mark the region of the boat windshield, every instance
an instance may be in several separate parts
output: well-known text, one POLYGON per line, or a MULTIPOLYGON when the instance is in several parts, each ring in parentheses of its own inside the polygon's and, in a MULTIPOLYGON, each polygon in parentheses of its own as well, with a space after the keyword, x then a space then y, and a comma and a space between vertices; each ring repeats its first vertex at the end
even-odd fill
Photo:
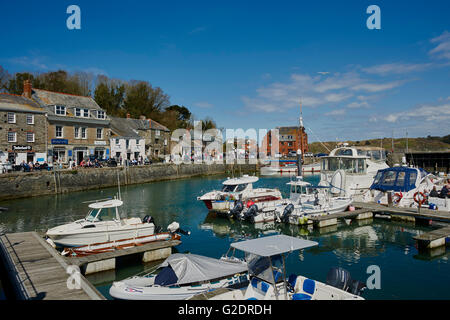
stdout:
POLYGON ((246 189, 247 185, 248 184, 239 184, 237 185, 224 185, 222 192, 240 192, 246 189))
POLYGON ((302 194, 309 194, 313 193, 311 191, 312 189, 305 186, 296 185, 292 185, 291 188, 291 193, 302 194))
POLYGON ((366 156, 370 158, 372 160, 377 161, 386 160, 385 154, 384 150, 365 150, 357 149, 358 155, 361 156, 366 156))
POLYGON ((262 280, 266 281, 270 283, 275 283, 281 281, 283 277, 283 261, 281 255, 277 255, 269 257, 265 257, 249 253, 246 253, 246 259, 250 276, 256 277, 262 280))
POLYGON ((360 158, 356 159, 352 158, 336 157, 331 157, 327 158, 324 158, 321 163, 321 171, 328 171, 333 172, 339 170, 343 170, 348 173, 361 173, 361 174, 366 172, 366 159, 360 158))
POLYGON ((111 207, 113 208, 92 209, 88 214, 86 218, 86 220, 90 222, 107 221, 111 221, 115 219, 116 218, 116 214, 115 207, 111 207))

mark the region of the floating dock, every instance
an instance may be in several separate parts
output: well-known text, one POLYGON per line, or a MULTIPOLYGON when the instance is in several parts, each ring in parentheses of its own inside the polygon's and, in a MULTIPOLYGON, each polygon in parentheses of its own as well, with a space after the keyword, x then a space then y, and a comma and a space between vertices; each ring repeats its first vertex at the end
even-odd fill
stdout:
POLYGON ((433 249, 438 247, 445 246, 450 240, 450 226, 446 227, 431 231, 431 232, 424 233, 414 237, 418 244, 420 249, 433 249))
POLYGON ((135 255, 140 255, 143 262, 155 261, 167 258, 171 253, 173 247, 181 243, 179 240, 161 241, 146 244, 124 249, 82 257, 64 257, 52 247, 36 232, 25 232, 0 235, 0 264, 6 269, 7 279, 16 298, 20 300, 106 300, 103 296, 83 275, 115 269, 116 259, 126 256, 135 255), (79 281, 76 289, 70 283, 74 268, 80 271, 77 275, 79 281))

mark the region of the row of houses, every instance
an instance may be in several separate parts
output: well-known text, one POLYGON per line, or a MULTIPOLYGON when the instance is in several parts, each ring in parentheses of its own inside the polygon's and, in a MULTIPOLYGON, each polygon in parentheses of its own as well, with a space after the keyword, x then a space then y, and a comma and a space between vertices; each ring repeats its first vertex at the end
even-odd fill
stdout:
POLYGON ((28 163, 32 162, 67 163, 72 160, 78 163, 90 156, 102 159, 114 158, 119 159, 140 159, 163 158, 170 153, 170 133, 169 129, 153 120, 141 116, 141 119, 119 118, 110 116, 90 97, 54 92, 33 88, 29 80, 24 82, 24 90, 22 95, 0 94, 0 150, 0 162, 9 162, 15 164, 20 164, 24 161, 28 163))

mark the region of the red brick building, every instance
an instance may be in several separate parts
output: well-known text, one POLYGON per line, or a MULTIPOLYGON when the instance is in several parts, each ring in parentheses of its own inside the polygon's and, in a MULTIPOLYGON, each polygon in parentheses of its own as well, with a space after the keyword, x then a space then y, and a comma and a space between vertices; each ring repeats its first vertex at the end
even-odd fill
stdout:
POLYGON ((262 149, 266 152, 268 156, 272 156, 271 151, 272 143, 278 143, 279 150, 278 152, 283 156, 287 156, 291 151, 296 153, 298 149, 301 149, 304 155, 308 150, 308 136, 306 132, 304 127, 278 127, 276 128, 279 132, 279 137, 278 142, 275 136, 272 137, 272 133, 273 132, 269 131, 264 138, 262 144, 262 149), (301 139, 300 140, 301 135, 303 138, 303 144, 300 143, 301 139))

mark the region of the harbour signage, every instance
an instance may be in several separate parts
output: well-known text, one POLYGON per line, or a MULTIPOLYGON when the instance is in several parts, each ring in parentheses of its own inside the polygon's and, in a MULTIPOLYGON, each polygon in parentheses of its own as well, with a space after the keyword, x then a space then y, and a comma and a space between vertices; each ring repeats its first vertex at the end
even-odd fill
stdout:
POLYGON ((51 144, 58 145, 68 145, 68 139, 51 139, 51 144))
POLYGON ((104 141, 96 140, 95 142, 94 140, 94 145, 103 145, 103 146, 107 144, 106 141, 104 141))

